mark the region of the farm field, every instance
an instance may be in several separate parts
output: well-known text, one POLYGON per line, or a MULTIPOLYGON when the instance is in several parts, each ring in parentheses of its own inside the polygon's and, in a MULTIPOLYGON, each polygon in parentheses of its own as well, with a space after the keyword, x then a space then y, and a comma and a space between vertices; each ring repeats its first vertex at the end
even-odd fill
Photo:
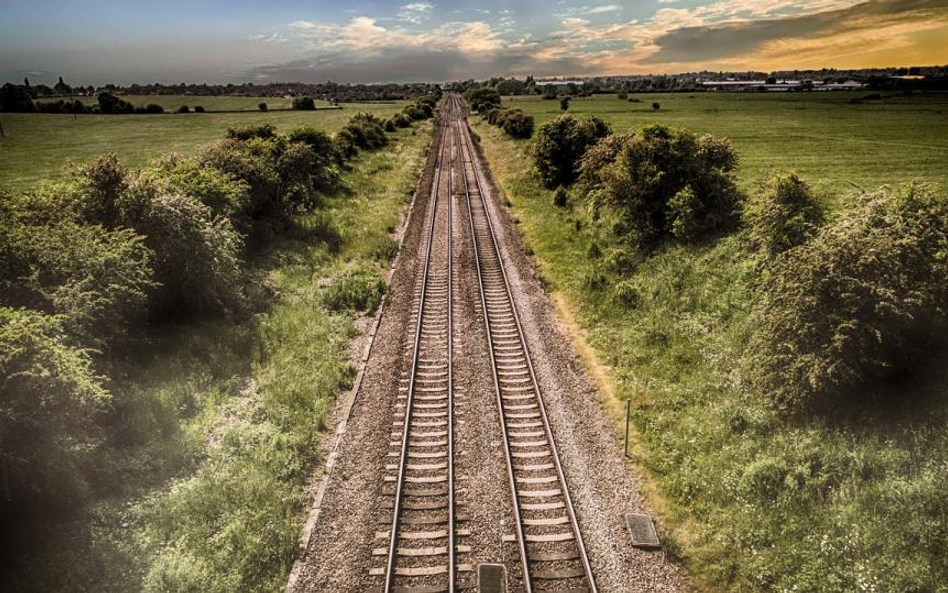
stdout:
MULTIPOLYGON (((759 266, 743 232, 694 245, 664 245, 623 272, 613 271, 605 264, 617 241, 606 225, 598 225, 580 189, 571 190, 566 208, 554 205, 554 192, 542 188, 533 170, 528 141, 516 141, 472 115, 488 161, 563 320, 572 330, 580 353, 598 381, 604 406, 614 415, 617 438, 621 439, 626 399, 632 401, 632 458, 650 479, 646 494, 664 524, 665 547, 687 567, 700 590, 747 591, 939 590, 948 569, 942 519, 948 512, 944 459, 948 458, 945 353, 936 351, 907 383, 871 385, 860 393, 860 400, 888 403, 857 406, 851 414, 783 418, 745 383, 753 343, 759 266), (617 284, 633 288, 634 302, 617 299, 617 284)), ((858 196, 850 181, 871 190, 882 184, 901 185, 917 179, 938 183, 944 192, 948 178, 948 96, 900 97, 885 105, 851 105, 847 95, 706 95, 641 95, 641 105, 606 97, 573 100, 571 114, 603 116, 617 131, 658 121, 731 138, 741 159, 736 178, 746 194, 756 191, 756 181, 769 170, 794 169, 817 188, 830 219, 841 217, 858 196), (661 103, 660 113, 651 113, 652 100, 661 103)), ((536 116, 538 125, 560 113, 558 101, 504 98, 504 106, 520 107, 536 116)))
MULTIPOLYGON (((912 178, 933 181, 948 181, 948 95, 891 96, 883 100, 852 104, 849 100, 867 96, 866 92, 838 92, 834 93, 694 93, 639 94, 630 96, 641 101, 637 103, 617 99, 615 95, 595 95, 589 98, 573 98, 568 112, 578 116, 595 115, 609 122, 615 132, 655 122, 730 138, 740 155, 739 182, 746 189, 770 170, 794 170, 812 182, 833 191, 853 190, 851 182, 867 188, 912 178), (660 103, 659 111, 652 110, 652 102, 660 103)), ((558 101, 529 97, 504 97, 503 106, 520 108, 535 116, 537 125, 562 113, 558 101)))
MULTIPOLYGON (((150 104, 156 104, 161 106, 167 111, 174 111, 184 104, 193 110, 197 106, 204 107, 207 112, 224 111, 259 111, 258 105, 262 102, 267 103, 269 110, 291 109, 292 99, 281 97, 251 97, 245 96, 211 95, 182 95, 119 95, 120 98, 136 106, 144 106, 150 104)), ((66 97, 70 100, 78 99, 87 105, 97 105, 97 96, 66 97)), ((59 97, 53 98, 38 98, 40 102, 53 102, 58 101, 59 97)), ((316 101, 317 107, 330 107, 330 103, 323 101, 316 101)))
MULTIPOLYGON (((200 146, 225 136, 227 128, 268 123, 274 124, 281 133, 298 126, 310 126, 330 132, 338 131, 355 113, 366 112, 385 118, 399 112, 409 102, 345 104, 342 109, 303 111, 290 110, 264 113, 255 110, 260 99, 253 97, 201 97, 189 96, 186 103, 191 106, 202 104, 208 109, 243 109, 247 112, 214 113, 110 115, 2 114, 0 118, 5 134, 0 140, 0 188, 22 190, 42 180, 61 178, 68 174, 69 163, 84 163, 106 152, 115 152, 129 167, 140 167, 158 156, 170 153, 190 154, 200 146)), ((149 96, 141 98, 143 103, 169 101, 168 109, 182 105, 175 96, 149 96)), ((137 104, 137 98, 124 97, 137 104)))

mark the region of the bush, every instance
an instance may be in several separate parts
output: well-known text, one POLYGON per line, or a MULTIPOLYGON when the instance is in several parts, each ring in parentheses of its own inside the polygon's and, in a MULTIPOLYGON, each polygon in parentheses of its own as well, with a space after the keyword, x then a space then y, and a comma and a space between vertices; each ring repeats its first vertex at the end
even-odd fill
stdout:
POLYGON ((657 102, 653 102, 651 105, 651 106, 654 111, 658 111, 660 108, 660 104, 657 102))
POLYGON ((165 193, 186 195, 199 201, 210 209, 214 215, 229 217, 236 227, 246 231, 249 221, 246 217, 250 199, 250 187, 246 182, 235 178, 213 167, 201 166, 197 161, 190 159, 180 159, 172 156, 157 162, 151 169, 145 171, 143 175, 155 182, 161 184, 165 193))
POLYGON ((396 126, 394 120, 391 118, 385 120, 384 128, 387 133, 392 133, 396 131, 396 126))
POLYGON ((337 149, 344 158, 352 158, 358 153, 358 149, 376 149, 385 146, 388 142, 382 120, 370 114, 360 113, 352 117, 349 121, 336 136, 337 149))
POLYGON ((403 113, 399 113, 392 117, 396 126, 402 128, 408 128, 411 124, 411 118, 407 115, 403 113))
POLYGON ((182 105, 177 109, 177 113, 190 113, 190 108, 186 105, 182 105))
POLYGON ((244 141, 254 138, 268 139, 276 137, 276 128, 271 124, 263 124, 259 125, 252 125, 236 128, 228 128, 227 134, 227 138, 244 141))
POLYGON ((403 114, 411 120, 421 120, 425 119, 431 115, 431 112, 416 104, 406 106, 403 110, 403 114))
POLYGON ((277 167, 281 181, 283 199, 285 206, 284 216, 288 216, 317 205, 317 198, 316 189, 313 178, 313 173, 317 168, 317 158, 315 152, 308 146, 302 143, 290 143, 278 158, 277 167))
POLYGON ((747 206, 745 214, 749 229, 749 234, 752 244, 763 253, 766 258, 772 259, 780 253, 807 241, 816 233, 823 220, 822 210, 810 191, 808 184, 794 174, 774 175, 762 184, 759 190, 747 206))
POLYGON ((35 311, 0 307, 0 401, 2 405, 0 416, 0 465, 3 469, 5 495, 8 501, 3 507, 5 524, 9 524, 20 511, 48 513, 51 505, 73 506, 87 490, 85 477, 91 468, 100 436, 95 417, 109 402, 110 396, 94 371, 88 352, 69 345, 59 318, 35 311))
POLYGON ((262 102, 258 104, 258 110, 262 112, 267 112, 268 110, 268 105, 266 102, 262 102))
POLYGON ((127 114, 134 113, 134 106, 130 103, 108 92, 104 92, 97 95, 98 108, 99 112, 105 114, 127 114))
POLYGON ((578 163, 588 147, 601 138, 609 134, 609 128, 606 123, 595 117, 579 120, 570 115, 562 115, 538 127, 532 151, 535 165, 541 180, 546 187, 551 189, 560 185, 568 186, 576 179, 578 163))
POLYGON ((202 106, 195 106, 194 108, 194 112, 197 113, 203 113, 205 112, 205 108, 202 106))
POLYGON ((623 100, 623 101, 628 99, 628 94, 625 92, 620 92, 618 93, 617 94, 617 99, 619 100, 623 100))
POLYGON ((23 223, 6 214, 0 214, 0 306, 23 307, 58 315, 73 342, 100 349, 108 348, 115 339, 125 335, 128 327, 145 311, 147 295, 155 286, 152 280, 151 253, 140 236, 128 229, 107 230, 97 225, 85 225, 70 221, 54 221, 44 224, 23 223))
POLYGON ((645 127, 639 135, 630 133, 601 141, 599 145, 590 150, 580 167, 583 180, 593 192, 594 197, 619 215, 621 221, 614 230, 640 248, 649 249, 668 236, 683 242, 693 242, 711 234, 729 230, 739 219, 741 199, 730 173, 736 158, 726 141, 707 136, 699 139, 692 133, 682 129, 675 130, 659 125, 645 127))
POLYGON ((292 109, 301 110, 315 110, 315 102, 313 98, 306 96, 300 97, 295 97, 292 102, 292 109))
POLYGON ((600 139, 586 150, 577 166, 578 180, 585 190, 590 191, 594 190, 602 184, 600 173, 606 166, 614 162, 622 149, 633 141, 635 133, 632 129, 625 132, 610 134, 600 139))
POLYGON ((510 136, 516 138, 529 138, 532 134, 534 127, 534 118, 530 115, 519 109, 506 110, 501 118, 499 124, 502 129, 510 136))
POLYGON ((100 224, 113 229, 122 227, 131 229, 145 238, 145 244, 154 254, 152 261, 156 279, 162 287, 153 296, 153 311, 163 313, 204 310, 237 310, 243 307, 241 262, 238 255, 242 247, 242 240, 226 217, 214 216, 209 207, 188 196, 164 193, 165 187, 147 174, 132 182, 125 180, 126 172, 111 155, 79 170, 77 184, 81 214, 87 223, 100 224))
POLYGON ((500 107, 501 103, 501 96, 496 90, 489 88, 473 88, 464 93, 464 97, 472 110, 481 113, 485 113, 495 107, 500 107))
POLYGON ((342 128, 336 135, 334 139, 336 150, 342 160, 348 160, 353 158, 358 155, 359 149, 357 142, 357 136, 355 132, 348 128, 342 128))
POLYGON ((333 311, 353 310, 360 311, 371 311, 377 308, 387 290, 387 285, 373 265, 367 263, 350 267, 336 278, 323 294, 322 299, 326 307, 333 311))
POLYGON ((565 96, 560 99, 560 108, 563 112, 568 111, 570 104, 570 100, 571 100, 569 96, 565 96))
POLYGON ((309 147, 313 152, 315 158, 314 167, 311 173, 315 187, 325 192, 337 188, 341 183, 340 172, 336 165, 341 161, 341 157, 333 140, 326 132, 309 127, 300 127, 291 131, 287 136, 288 141, 292 143, 301 143, 309 147))
POLYGON ((197 159, 200 165, 213 168, 226 174, 233 179, 244 183, 249 189, 249 199, 247 203, 245 215, 247 219, 260 219, 281 211, 280 178, 274 163, 266 157, 251 151, 244 142, 231 139, 217 142, 206 147, 197 159))
POLYGON ((836 407, 859 388, 897 377, 925 359, 932 344, 944 342, 948 293, 948 201, 929 186, 914 185, 896 192, 886 188, 864 197, 833 224, 824 227, 812 240, 790 249, 776 259, 760 287, 761 297, 750 374, 754 387, 770 397, 778 410, 789 413, 836 407))
POLYGON ((188 196, 162 193, 158 185, 142 181, 130 188, 124 210, 122 223, 145 237, 145 243, 154 253, 155 278, 162 286, 153 300, 153 311, 160 316, 203 311, 242 311, 246 305, 243 290, 242 262, 239 255, 242 249, 242 240, 227 218, 213 215, 208 207, 188 196))
POLYGON ((164 109, 161 105, 155 104, 149 104, 144 107, 144 112, 148 114, 160 114, 164 113, 164 109))

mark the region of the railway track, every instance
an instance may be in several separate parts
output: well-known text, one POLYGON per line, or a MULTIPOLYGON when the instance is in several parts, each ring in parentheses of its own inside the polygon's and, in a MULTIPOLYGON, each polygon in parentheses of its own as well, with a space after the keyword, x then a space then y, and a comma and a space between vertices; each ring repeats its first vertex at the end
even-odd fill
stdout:
POLYGON ((400 415, 394 422, 385 479, 393 490, 386 506, 391 512, 387 530, 376 533, 377 539, 387 541, 387 546, 374 547, 372 556, 385 559, 385 567, 373 567, 369 574, 384 577, 381 591, 411 593, 455 592, 457 567, 457 552, 466 550, 456 542, 465 532, 457 527, 460 519, 456 514, 453 349, 453 213, 450 136, 442 125, 437 166, 430 199, 424 257, 417 283, 412 321, 414 334, 410 349, 411 363, 400 387, 395 409, 400 415))
POLYGON ((496 233, 488 209, 466 119, 456 124, 464 178, 464 190, 476 258, 481 301, 493 373, 495 391, 505 441, 504 446, 517 529, 516 537, 522 568, 523 589, 528 592, 560 590, 597 592, 597 587, 560 460, 520 319, 500 252, 496 233))
POLYGON ((544 591, 598 592, 560 460, 487 204, 462 100, 452 93, 441 104, 439 150, 429 203, 423 261, 417 276, 411 325, 410 364, 399 387, 384 483, 391 490, 383 508, 389 513, 382 521, 387 529, 376 532, 376 539, 388 545, 373 548, 373 557, 385 563, 371 568, 370 575, 383 579, 380 590, 386 593, 440 593, 473 588, 470 565, 458 560, 471 549, 458 541, 470 533, 462 527, 467 518, 459 514, 455 470, 454 316, 455 200, 462 202, 472 240, 479 298, 487 340, 484 355, 489 357, 502 437, 513 510, 514 541, 518 549, 513 589, 530 593, 544 591))

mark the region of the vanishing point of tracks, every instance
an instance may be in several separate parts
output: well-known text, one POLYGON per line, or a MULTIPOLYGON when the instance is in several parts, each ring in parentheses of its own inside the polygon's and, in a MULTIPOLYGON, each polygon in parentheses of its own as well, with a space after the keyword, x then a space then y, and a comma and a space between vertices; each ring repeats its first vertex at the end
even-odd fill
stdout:
POLYGON ((474 567, 464 559, 472 550, 464 542, 468 517, 457 509, 477 513, 460 501, 455 466, 454 316, 455 282, 463 281, 454 266, 457 250, 455 230, 469 227, 486 338, 483 355, 489 357, 511 497, 513 533, 506 538, 517 548, 518 570, 511 569, 511 588, 530 593, 544 591, 598 591, 561 464, 488 207, 463 104, 457 95, 447 95, 441 104, 437 163, 428 206, 422 262, 417 278, 412 316, 408 370, 399 387, 385 477, 385 507, 390 517, 377 533, 372 574, 379 578, 382 592, 421 593, 452 592, 475 587, 474 567), (455 221, 456 202, 468 221, 455 221))

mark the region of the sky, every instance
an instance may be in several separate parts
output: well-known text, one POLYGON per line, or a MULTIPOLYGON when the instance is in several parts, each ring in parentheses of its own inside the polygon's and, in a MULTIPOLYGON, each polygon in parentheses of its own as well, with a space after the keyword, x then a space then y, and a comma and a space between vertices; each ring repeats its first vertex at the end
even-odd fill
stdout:
POLYGON ((316 1, 124 0, 0 0, 0 80, 54 83, 59 75, 72 84, 205 82, 214 83, 302 81, 370 82, 441 81, 497 76, 577 76, 688 72, 701 70, 734 71, 948 64, 948 0, 477 0, 316 1))

